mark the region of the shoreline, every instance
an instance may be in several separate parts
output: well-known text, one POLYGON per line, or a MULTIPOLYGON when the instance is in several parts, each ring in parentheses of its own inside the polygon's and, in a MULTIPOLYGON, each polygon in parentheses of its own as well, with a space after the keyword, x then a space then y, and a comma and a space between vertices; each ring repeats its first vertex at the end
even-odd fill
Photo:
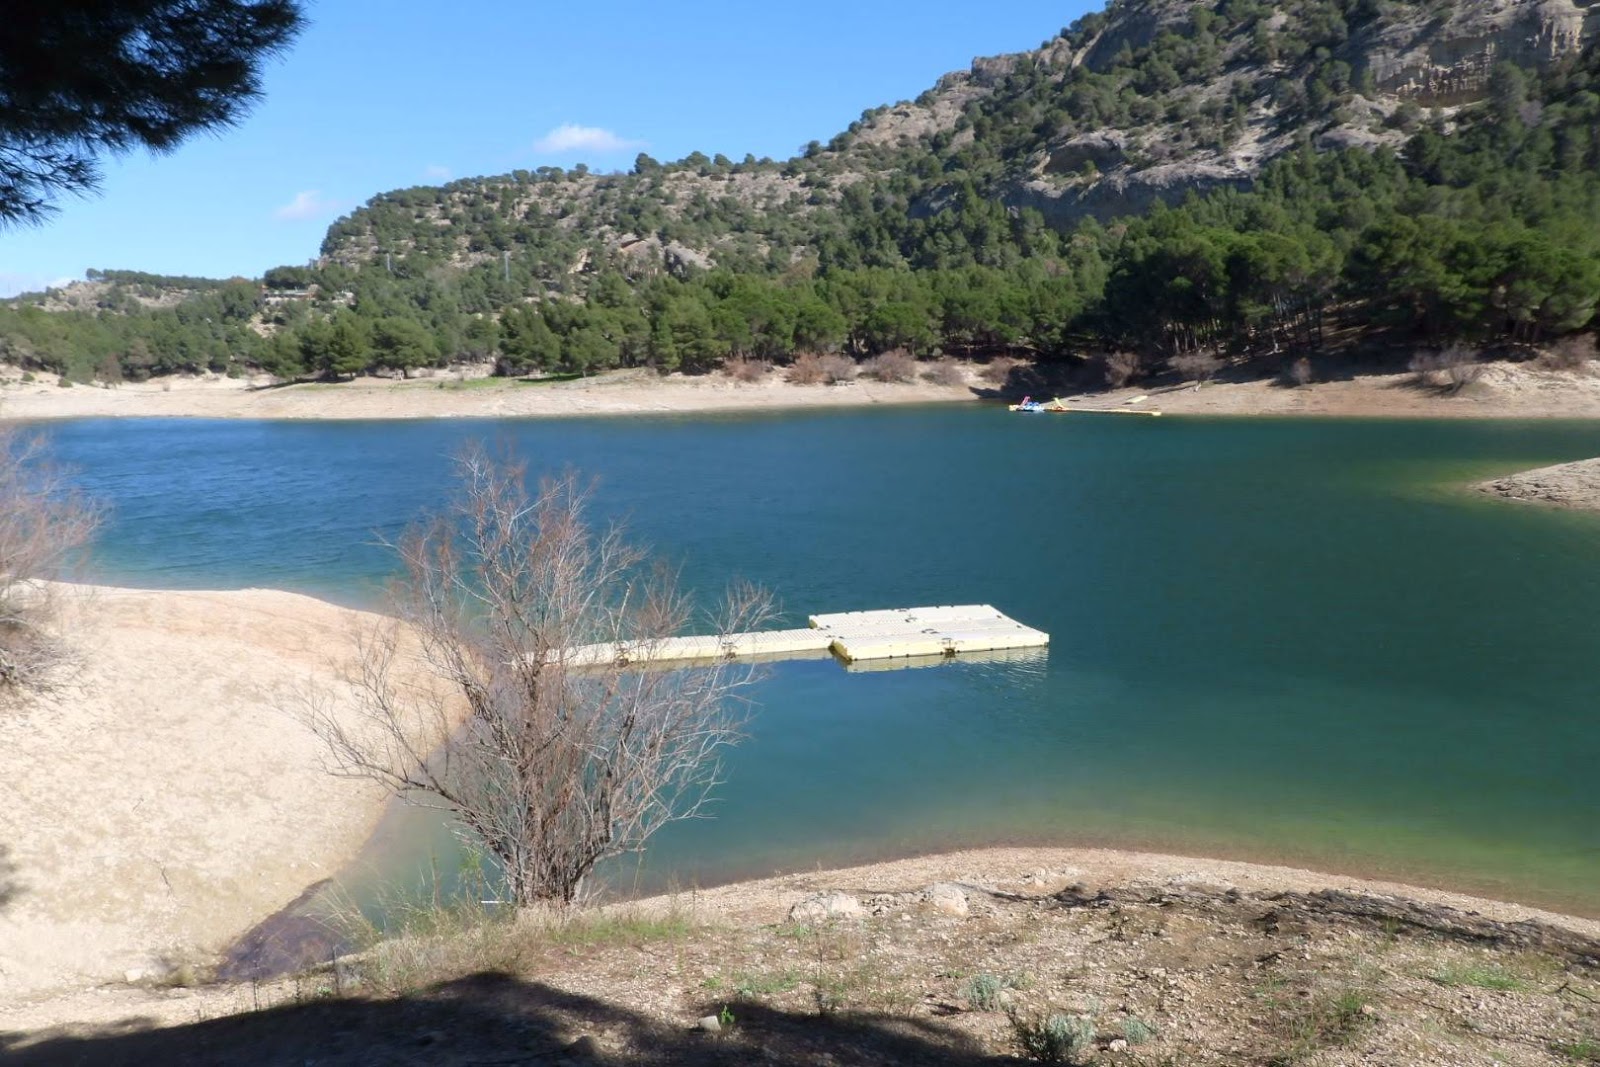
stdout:
MULTIPOLYGON (((777 371, 758 382, 739 382, 719 372, 693 376, 627 369, 574 380, 492 379, 477 367, 406 380, 367 378, 338 383, 278 383, 268 377, 182 376, 114 386, 22 383, 19 369, 0 367, 0 421, 84 418, 226 418, 276 420, 367 420, 429 418, 510 418, 722 414, 953 403, 996 403, 996 389, 980 378, 981 366, 961 365, 961 384, 884 383, 862 378, 842 384, 792 385, 777 371)), ((1415 418, 1600 419, 1600 370, 1552 371, 1527 363, 1485 363, 1479 378, 1456 394, 1425 385, 1406 372, 1355 374, 1292 388, 1268 379, 1216 380, 1203 385, 1156 383, 1063 396, 1068 409, 1119 408, 1133 402, 1173 415, 1415 418)))
POLYGON ((0 386, 0 420, 39 421, 78 418, 190 418, 337 421, 446 418, 540 418, 714 414, 796 410, 823 410, 978 401, 973 384, 939 385, 927 382, 884 383, 863 379, 834 385, 791 385, 775 372, 759 383, 738 382, 721 374, 659 376, 650 371, 628 370, 572 380, 549 381, 454 375, 406 380, 367 378, 338 383, 306 382, 280 384, 265 378, 183 377, 112 386, 93 384, 66 388, 37 384, 0 386))
MULTIPOLYGON (((861 915, 877 915, 878 902, 892 901, 891 910, 940 886, 957 886, 968 898, 1043 899, 1059 896, 1077 899, 1205 899, 1233 901, 1328 898, 1338 908, 1352 901, 1377 905, 1377 911, 1450 917, 1493 938, 1498 930, 1513 944, 1543 931, 1590 942, 1600 941, 1600 920, 1520 904, 1393 881, 1348 877, 1290 866, 1108 848, 996 847, 948 851, 889 861, 768 876, 706 888, 697 887, 601 905, 589 914, 631 922, 663 917, 722 932, 781 930, 809 902, 844 895, 869 908, 861 915)), ((44 989, 0 1003, 0 1037, 27 1042, 64 1035, 124 1032, 131 1022, 144 1029, 182 1026, 195 1020, 248 1013, 258 1007, 302 997, 299 977, 171 986, 154 975, 133 981, 104 980, 44 989)))
MULTIPOLYGON (((32 698, 0 715, 0 773, 15 785, 19 802, 0 809, 0 841, 21 891, 0 914, 0 1031, 39 1028, 139 1002, 166 968, 214 956, 322 879, 337 876, 361 851, 390 800, 369 784, 332 777, 321 766, 319 743, 284 708, 294 689, 326 674, 349 650, 357 630, 378 617, 300 595, 266 590, 219 592, 133 590, 102 586, 69 586, 69 623, 83 627, 81 672, 54 697, 32 698)), ((1510 922, 1539 921, 1600 937, 1600 919, 1397 881, 1324 873, 1293 865, 1200 858, 1131 849, 1028 846, 959 850, 732 882, 693 893, 723 910, 787 908, 800 893, 848 885, 860 889, 949 879, 1000 884, 1039 876, 1119 885, 1132 881, 1204 881, 1268 891, 1344 890, 1440 904, 1510 922)))
POLYGON ((1478 483, 1473 488, 1505 500, 1555 508, 1600 511, 1600 457, 1532 469, 1478 483))

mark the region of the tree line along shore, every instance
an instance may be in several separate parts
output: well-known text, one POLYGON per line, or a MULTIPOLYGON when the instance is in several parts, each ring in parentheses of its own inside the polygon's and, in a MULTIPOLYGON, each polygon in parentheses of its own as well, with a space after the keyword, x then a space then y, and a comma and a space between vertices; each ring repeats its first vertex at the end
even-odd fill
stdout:
MULTIPOLYGON (((1309 143, 1267 165, 1247 190, 1221 188, 1137 215, 1056 226, 1031 209, 1012 210, 985 193, 984 176, 1021 119, 1050 104, 1062 83, 1046 66, 1019 64, 974 120, 969 148, 919 143, 834 189, 825 172, 848 155, 801 157, 788 166, 827 192, 804 210, 759 211, 729 194, 688 212, 713 243, 729 233, 763 233, 767 251, 644 261, 594 236, 633 229, 650 248, 689 241, 682 203, 661 204, 671 174, 753 175, 770 164, 641 161, 629 176, 549 170, 383 194, 332 227, 317 265, 271 269, 260 281, 169 278, 130 271, 97 271, 77 292, 40 294, 0 304, 0 356, 38 374, 105 382, 201 372, 342 378, 470 361, 490 362, 501 375, 590 373, 623 366, 698 373, 735 360, 815 368, 823 361, 1026 358, 1042 372, 1122 385, 1165 367, 1202 379, 1225 363, 1295 378, 1316 371, 1301 359, 1337 351, 1407 361, 1422 348, 1453 364, 1545 346, 1576 366, 1593 348, 1561 340, 1589 329, 1600 301, 1600 142, 1595 142, 1597 58, 1590 47, 1541 74, 1496 66, 1483 102, 1442 113, 1396 112, 1401 148, 1315 150, 1309 143)), ((1095 91, 1131 91, 1177 47, 1165 37, 1069 93, 1067 109, 1112 108, 1095 91)), ((1248 29, 1196 8, 1187 41, 1232 41, 1248 29)))

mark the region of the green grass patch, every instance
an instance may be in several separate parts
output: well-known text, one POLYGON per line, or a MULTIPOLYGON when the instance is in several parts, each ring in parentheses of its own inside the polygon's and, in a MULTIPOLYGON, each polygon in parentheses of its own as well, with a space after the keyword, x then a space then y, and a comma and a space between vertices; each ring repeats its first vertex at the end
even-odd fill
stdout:
POLYGON ((1553 1046, 1553 1051, 1579 1064, 1600 1064, 1600 1040, 1584 1038, 1574 1042, 1560 1043, 1553 1046))
POLYGON ((1368 1013, 1366 997, 1356 990, 1344 990, 1312 1000, 1305 1005, 1292 1008, 1280 1018, 1285 1045, 1266 1061, 1269 1067, 1292 1067, 1303 1062, 1320 1049, 1343 1045, 1352 1040, 1374 1018, 1368 1013))
POLYGON ((1440 967, 1426 976, 1431 980, 1443 986, 1452 987, 1466 986, 1497 991, 1525 991, 1530 987, 1528 982, 1498 966, 1482 964, 1466 964, 1440 967))
POLYGON ((737 974, 731 983, 734 994, 740 999, 753 1000, 792 991, 800 985, 800 974, 791 968, 776 972, 749 972, 737 974))

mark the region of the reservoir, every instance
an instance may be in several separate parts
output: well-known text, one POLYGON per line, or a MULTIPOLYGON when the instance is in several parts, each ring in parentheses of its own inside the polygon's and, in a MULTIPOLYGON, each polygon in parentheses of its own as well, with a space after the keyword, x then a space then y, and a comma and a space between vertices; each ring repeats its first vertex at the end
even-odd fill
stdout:
MULTIPOLYGON (((89 420, 47 426, 56 458, 112 510, 92 567, 105 583, 174 588, 276 587, 373 608, 395 560, 379 543, 450 492, 450 454, 472 437, 528 460, 535 473, 571 467, 598 480, 595 507, 680 566, 687 586, 710 597, 735 576, 768 586, 784 608, 775 626, 803 625, 807 614, 926 604, 988 604, 1052 636, 1046 656, 854 673, 826 660, 776 663, 757 688, 747 741, 728 755, 712 818, 670 826, 622 877, 640 885, 691 884, 959 846, 996 843, 1099 844, 1272 861, 1437 885, 1600 916, 1600 516, 1501 502, 1465 488, 1483 477, 1600 454, 1600 423, 1561 422, 1019 417, 978 405, 739 416, 380 422, 89 420)), ((417 820, 394 819, 372 854, 386 878, 425 864, 439 843, 417 820)))

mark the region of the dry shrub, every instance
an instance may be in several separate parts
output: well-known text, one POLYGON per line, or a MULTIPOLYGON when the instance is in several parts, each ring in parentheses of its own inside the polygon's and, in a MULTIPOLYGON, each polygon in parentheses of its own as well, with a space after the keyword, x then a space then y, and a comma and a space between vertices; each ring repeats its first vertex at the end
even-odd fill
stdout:
POLYGON ((1287 381, 1290 385, 1298 387, 1309 385, 1314 379, 1314 372, 1310 359, 1302 356, 1291 363, 1286 370, 1285 375, 1287 381))
POLYGON ((1172 357, 1169 361, 1171 368, 1186 380, 1202 383, 1209 381, 1223 366, 1223 361, 1210 351, 1201 350, 1172 357))
POLYGON ((1478 362, 1478 351, 1463 344, 1454 344, 1437 353, 1420 353, 1413 357, 1408 366, 1415 375, 1418 385, 1442 389, 1452 394, 1458 393, 1481 377, 1483 370, 1482 364, 1478 362))
POLYGON ((960 386, 966 384, 966 376, 959 363, 955 360, 947 357, 936 362, 923 370, 923 378, 933 384, 943 386, 960 386))
MULTIPOLYGON (((719 749, 740 739, 746 705, 738 693, 755 679, 755 666, 719 659, 668 671, 629 669, 630 661, 647 662, 697 614, 671 568, 652 566, 647 552, 625 540, 619 527, 590 523, 588 489, 571 474, 542 481, 536 494, 525 485, 525 467, 470 446, 457 461, 461 483, 452 508, 412 527, 397 546, 404 571, 392 586, 392 616, 368 630, 356 660, 341 679, 357 705, 354 717, 334 714, 326 693, 308 693, 304 716, 326 744, 334 774, 376 781, 401 800, 454 812, 463 833, 495 862, 511 905, 574 905, 596 863, 639 850, 662 825, 696 815, 719 778, 719 749), (420 664, 438 685, 417 684, 407 642, 420 644, 420 664)), ((757 628, 767 614, 767 597, 751 587, 735 586, 716 624, 719 638, 757 628)))
POLYGON ((859 373, 859 367, 853 358, 839 354, 829 354, 821 357, 820 365, 826 381, 830 384, 838 384, 854 381, 859 373))
POLYGON ((900 349, 895 349, 880 354, 868 360, 862 369, 867 376, 876 380, 887 383, 908 383, 916 380, 917 368, 917 360, 909 353, 900 349))
POLYGON ((1142 357, 1138 353, 1130 351, 1117 351, 1105 356, 1105 380, 1111 388, 1121 388, 1142 377, 1144 370, 1142 357))
POLYGON ((987 383, 997 386, 1002 386, 1006 385, 1014 368, 1020 365, 1023 361, 1010 357, 1001 356, 990 360, 984 367, 980 373, 980 377, 987 383))
POLYGON ((742 383, 760 383, 773 369, 770 361, 739 356, 725 360, 722 367, 724 373, 735 381, 742 383))
POLYGON ((786 380, 790 383, 800 385, 813 385, 823 383, 827 378, 820 355, 807 352, 797 356, 786 372, 786 380))
POLYGON ((54 629, 57 616, 56 592, 47 582, 60 576, 93 535, 101 517, 98 509, 67 484, 61 472, 44 461, 40 440, 0 429, 0 698, 19 688, 46 688, 54 671, 67 657, 67 649, 54 629))
POLYGON ((1591 335, 1573 335, 1559 339, 1546 348, 1539 358, 1539 365, 1544 368, 1553 370, 1574 371, 1584 369, 1589 362, 1597 358, 1595 337, 1591 335))

